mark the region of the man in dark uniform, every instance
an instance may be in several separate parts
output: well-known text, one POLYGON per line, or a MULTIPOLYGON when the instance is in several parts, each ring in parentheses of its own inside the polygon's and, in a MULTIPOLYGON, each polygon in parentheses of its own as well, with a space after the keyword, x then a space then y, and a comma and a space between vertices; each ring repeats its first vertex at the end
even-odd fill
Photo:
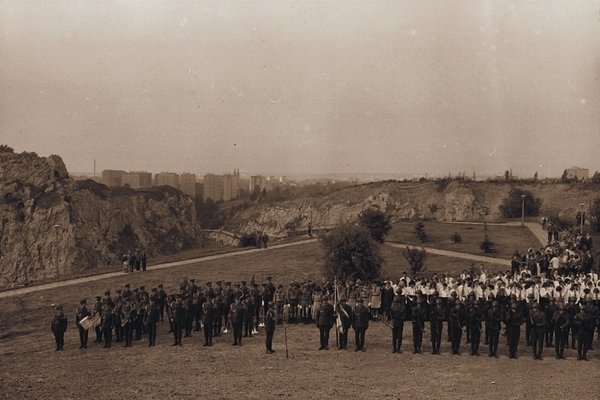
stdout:
POLYGON ((193 297, 195 294, 189 293, 185 298, 182 303, 185 310, 184 336, 183 334, 183 338, 191 337, 192 327, 193 329, 194 313, 194 301, 193 297))
POLYGON ((87 310, 87 301, 88 300, 84 299, 80 301, 80 305, 77 310, 75 320, 78 328, 80 341, 80 345, 79 349, 87 349, 88 334, 88 330, 84 329, 80 324, 80 321, 86 317, 88 317, 92 314, 87 310))
POLYGON ((157 324, 160 317, 159 314, 159 310, 155 299, 151 299, 149 307, 146 313, 146 318, 145 322, 146 328, 148 335, 148 347, 155 346, 157 328, 157 324))
POLYGON ((133 307, 131 298, 128 298, 125 304, 122 309, 122 321, 124 332, 125 343, 124 347, 131 347, 133 344, 133 323, 137 316, 137 313, 134 307, 133 307))
POLYGON ((272 282, 272 276, 268 276, 266 277, 267 281, 265 288, 264 287, 262 298, 263 296, 264 309, 264 313, 266 313, 268 306, 271 301, 273 301, 273 297, 276 289, 274 284, 272 282))
POLYGON ((100 324, 95 327, 96 338, 95 343, 99 343, 102 342, 102 329, 101 325, 102 311, 102 297, 100 296, 95 296, 96 302, 94 306, 94 310, 93 314, 94 316, 96 315, 100 316, 100 324))
POLYGON ((250 296, 246 295, 246 297, 243 301, 244 318, 243 327, 243 337, 252 337, 253 323, 254 311, 254 307, 250 296))
POLYGON ((56 346, 55 351, 62 351, 64 346, 64 334, 67 328, 67 319, 63 312, 63 307, 60 305, 56 307, 56 312, 51 323, 51 330, 54 335, 56 346))
POLYGON ((389 315, 391 323, 392 333, 392 345, 393 349, 392 353, 401 353, 402 338, 403 332, 404 322, 406 319, 406 310, 404 302, 402 296, 394 296, 392 303, 389 310, 389 315))
POLYGON ((112 340, 113 334, 112 334, 115 324, 114 305, 110 304, 105 304, 103 314, 104 315, 102 323, 102 332, 104 339, 104 344, 103 348, 110 348, 112 344, 112 340))
POLYGON ((532 320, 530 316, 533 310, 533 306, 535 302, 534 300, 534 296, 531 292, 527 297, 527 300, 524 305, 523 310, 523 317, 525 320, 525 331, 527 347, 531 345, 531 336, 533 324, 532 326, 532 320))
POLYGON ((235 295, 234 291, 231 287, 231 282, 225 282, 225 287, 223 295, 224 297, 224 324, 225 326, 224 333, 227 333, 230 326, 229 314, 230 312, 231 306, 235 301, 235 295))
POLYGON ((430 326, 431 334, 432 350, 432 354, 440 354, 441 342, 442 338, 443 322, 446 317, 446 311, 442 299, 438 298, 434 307, 430 313, 430 326))
POLYGON ((207 298, 203 304, 202 307, 203 316, 202 320, 204 328, 204 336, 205 340, 203 346, 212 346, 213 332, 213 328, 215 313, 215 309, 213 301, 207 298))
POLYGON ((162 323, 164 319, 164 313, 167 297, 166 291, 164 290, 163 285, 164 284, 159 284, 158 286, 157 303, 159 311, 160 319, 162 323))
POLYGON ((171 304, 173 318, 173 322, 174 344, 171 346, 182 346, 182 339, 183 331, 186 320, 186 311, 183 305, 182 300, 180 295, 177 295, 174 302, 171 304))
POLYGON ((558 308, 554 297, 552 297, 547 305, 544 309, 546 316, 547 328, 545 338, 545 342, 547 347, 553 346, 554 338, 555 326, 553 317, 558 308))
POLYGON ((355 351, 365 351, 364 345, 365 339, 365 334, 369 324, 370 312, 368 308, 364 306, 362 297, 359 297, 356 301, 357 303, 354 308, 353 313, 353 328, 355 332, 355 339, 356 347, 355 351))
POLYGON ((517 302, 513 301, 511 304, 510 309, 506 317, 506 323, 507 333, 509 345, 509 358, 517 358, 517 352, 518 348, 521 329, 521 325, 523 324, 524 320, 523 314, 517 302))
POLYGON ((465 319, 464 312, 460 303, 456 302, 454 306, 450 311, 448 315, 448 321, 450 330, 452 354, 455 355, 459 355, 460 346, 462 337, 463 328, 465 325, 465 319))
POLYGON ((419 295, 416 299, 416 303, 413 307, 411 311, 412 322, 413 340, 413 354, 419 354, 423 351, 421 349, 422 345, 423 335, 425 328, 425 321, 427 317, 427 310, 425 306, 423 301, 423 297, 419 295))
POLYGON ((328 350, 329 348, 328 344, 330 331, 334 323, 334 307, 327 301, 325 296, 321 296, 321 303, 318 308, 316 312, 316 324, 319 329, 320 335, 320 345, 319 350, 328 350))
POLYGON ((588 309, 588 305, 586 303, 582 303, 580 307, 580 311, 573 319, 573 325, 575 325, 577 334, 577 346, 578 360, 588 361, 587 354, 588 351, 591 347, 591 340, 596 324, 591 314, 588 309))
POLYGON ((338 314, 340 319, 341 325, 339 335, 339 350, 343 349, 347 349, 348 332, 352 324, 352 318, 353 312, 351 306, 347 304, 347 301, 345 297, 341 297, 338 306, 338 314))
POLYGON ((266 353, 271 354, 275 352, 272 347, 272 342, 273 340, 277 317, 275 310, 275 303, 270 303, 266 314, 265 315, 265 327, 266 339, 265 337, 266 353))
POLYGON ((568 342, 571 319, 569 313, 566 312, 564 303, 561 302, 552 317, 555 330, 555 349, 556 359, 564 359, 565 357, 564 352, 566 347, 568 347, 568 342))
POLYGON ((471 307, 467 314, 467 323, 469 327, 470 335, 470 356, 479 355, 479 348, 482 328, 481 323, 484 319, 484 315, 479 302, 475 300, 471 303, 471 307))
POLYGON ((537 360, 542 360, 542 355, 544 342, 544 338, 547 324, 546 317, 545 313, 540 310, 540 306, 538 303, 534 303, 532 307, 532 311, 530 312, 531 326, 532 324, 531 337, 530 341, 533 348, 533 358, 537 360))
POLYGON ((492 303, 492 307, 488 311, 486 317, 486 331, 488 338, 489 352, 488 357, 498 357, 497 352, 501 327, 501 322, 504 321, 504 311, 500 302, 495 299, 492 303))
POLYGON ((214 310, 213 335, 213 337, 220 337, 221 335, 223 320, 224 315, 226 314, 222 290, 219 291, 215 290, 216 294, 214 300, 213 298, 214 310))
POLYGON ((241 346, 242 342, 242 328, 244 316, 244 310, 243 305, 241 302, 241 296, 237 295, 235 298, 234 303, 230 305, 229 314, 229 322, 230 322, 233 334, 233 346, 237 345, 241 346))

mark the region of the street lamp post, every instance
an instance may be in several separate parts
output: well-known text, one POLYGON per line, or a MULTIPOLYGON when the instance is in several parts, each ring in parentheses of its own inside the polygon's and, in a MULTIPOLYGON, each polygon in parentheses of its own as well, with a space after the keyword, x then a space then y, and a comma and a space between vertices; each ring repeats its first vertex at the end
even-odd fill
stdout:
POLYGON ((581 209, 580 220, 580 234, 583 235, 584 219, 584 210, 585 204, 583 203, 580 204, 581 209))
POLYGON ((58 278, 59 274, 59 250, 58 233, 59 229, 60 229, 64 228, 60 225, 55 223, 54 227, 55 231, 56 243, 55 242, 56 250, 56 275, 58 278))
POLYGON ((526 196, 527 195, 521 195, 522 203, 522 209, 521 224, 522 228, 524 226, 524 222, 525 210, 524 204, 526 196))

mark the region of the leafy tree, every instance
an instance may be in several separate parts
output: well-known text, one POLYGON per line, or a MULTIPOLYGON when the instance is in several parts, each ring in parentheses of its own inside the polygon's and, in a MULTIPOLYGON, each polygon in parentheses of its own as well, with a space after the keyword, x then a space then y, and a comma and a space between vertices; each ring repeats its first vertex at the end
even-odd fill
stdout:
POLYGON ((451 237, 452 242, 457 243, 462 243, 462 239, 461 235, 458 232, 454 232, 454 233, 451 237))
POLYGON ((484 224, 484 238, 482 242, 480 244, 480 249, 486 253, 491 253, 495 251, 495 247, 494 243, 490 240, 488 232, 487 224, 485 222, 484 224))
POLYGON ((225 223, 225 217, 220 210, 218 204, 213 200, 209 198, 205 201, 202 200, 202 198, 197 198, 195 202, 196 212, 197 216, 197 220, 200 225, 203 229, 217 229, 222 227, 225 223))
POLYGON ((425 261, 427 257, 427 253, 424 248, 420 249, 413 247, 406 246, 406 250, 404 250, 403 255, 409 264, 411 276, 415 278, 422 272, 425 270, 425 261))
POLYGON ((521 217, 522 209, 522 202, 521 195, 525 195, 525 214, 528 216, 538 216, 542 201, 540 198, 534 198, 532 193, 528 191, 513 187, 510 191, 507 198, 504 198, 499 208, 504 218, 514 218, 521 217))
POLYGON ((331 279, 337 278, 341 280, 354 279, 359 279, 368 281, 380 278, 381 266, 383 261, 376 242, 374 242, 367 228, 360 226, 343 223, 337 225, 329 234, 320 238, 324 253, 324 264, 323 271, 326 278, 331 279))
POLYGON ((596 198, 593 203, 589 213, 590 213, 590 222, 595 232, 600 232, 600 198, 596 198))
POLYGON ((415 224, 414 228, 414 232, 421 242, 423 243, 428 241, 428 239, 427 235, 425 231, 425 225, 420 221, 415 224))
POLYGON ((600 174, 597 170, 592 177, 592 182, 595 183, 600 183, 600 174))
POLYGON ((372 238, 379 243, 383 243, 387 234, 391 230, 391 225, 390 218, 386 214, 379 210, 371 209, 367 209, 359 214, 359 224, 364 227, 368 229, 372 238))
POLYGON ((10 147, 9 146, 4 144, 0 144, 0 153, 14 153, 14 149, 10 147))

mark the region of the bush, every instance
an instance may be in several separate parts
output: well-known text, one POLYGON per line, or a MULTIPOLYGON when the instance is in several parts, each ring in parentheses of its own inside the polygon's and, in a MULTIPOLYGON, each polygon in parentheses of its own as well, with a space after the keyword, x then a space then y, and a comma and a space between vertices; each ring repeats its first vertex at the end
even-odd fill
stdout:
POLYGON ((525 216, 538 216, 542 201, 540 198, 534 198, 531 192, 516 188, 513 187, 510 191, 508 197, 504 199, 499 207, 500 212, 504 218, 514 218, 521 217, 522 211, 522 202, 521 195, 525 195, 524 204, 525 216))
POLYGON ((249 234, 243 234, 240 238, 240 247, 256 247, 257 243, 256 241, 257 235, 257 233, 251 233, 249 234))
POLYGON ((484 223, 484 238, 482 242, 480 244, 480 249, 486 253, 491 253, 495 251, 495 247, 494 243, 490 240, 488 233, 487 224, 484 223))
POLYGON ((462 239, 461 235, 458 232, 454 232, 454 233, 451 237, 452 242, 457 243, 462 243, 462 239))
POLYGON ((0 153, 14 153, 14 149, 9 146, 4 144, 0 144, 0 153))
POLYGON ((386 214, 379 210, 371 209, 367 209, 359 214, 359 224, 367 229, 374 240, 380 243, 383 243, 387 234, 391 230, 391 225, 390 218, 386 214))
POLYGON ((364 227, 344 223, 338 225, 327 235, 320 238, 324 253, 324 262, 323 271, 326 278, 331 280, 336 279, 344 280, 351 279, 359 279, 369 281, 380 278, 381 266, 383 261, 379 253, 379 248, 372 238, 368 230, 364 227))
POLYGON ((425 231, 425 225, 420 221, 415 224, 414 228, 414 232, 419 239, 422 243, 426 242, 428 239, 427 235, 425 231))
POLYGON ((404 258, 409 262, 411 277, 415 278, 422 272, 425 270, 424 264, 427 257, 427 253, 425 250, 407 246, 405 251, 403 253, 404 258))

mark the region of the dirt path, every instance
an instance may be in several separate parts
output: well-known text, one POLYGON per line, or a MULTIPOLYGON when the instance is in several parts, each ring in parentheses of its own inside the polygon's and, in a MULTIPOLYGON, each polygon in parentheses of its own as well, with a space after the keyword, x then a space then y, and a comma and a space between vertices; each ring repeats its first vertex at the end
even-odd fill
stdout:
MULTIPOLYGON (((498 258, 482 256, 466 253, 444 250, 427 247, 423 248, 429 253, 444 256, 469 260, 473 261, 503 265, 510 266, 510 260, 498 258)), ((388 241, 384 245, 391 247, 405 249, 406 246, 413 247, 420 247, 412 245, 388 241)))
MULTIPOLYGON (((316 242, 318 239, 308 239, 295 242, 273 245, 265 249, 257 249, 255 248, 246 250, 201 257, 180 261, 154 265, 147 268, 150 271, 163 269, 203 262, 225 258, 246 255, 261 252, 268 251, 272 249, 278 249, 310 243, 316 242)), ((96 281, 126 275, 122 270, 113 272, 54 282, 35 286, 9 290, 0 293, 0 298, 5 298, 61 287, 96 281)))

